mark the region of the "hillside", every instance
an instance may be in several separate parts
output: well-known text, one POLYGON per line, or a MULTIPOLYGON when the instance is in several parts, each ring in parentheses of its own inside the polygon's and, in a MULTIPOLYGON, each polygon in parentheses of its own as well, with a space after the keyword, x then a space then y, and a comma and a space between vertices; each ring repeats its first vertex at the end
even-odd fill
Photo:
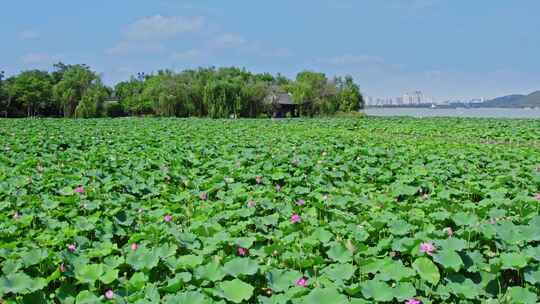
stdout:
POLYGON ((489 100, 481 104, 482 107, 503 107, 512 108, 517 107, 515 108, 534 107, 540 107, 540 91, 536 91, 528 95, 510 95, 489 100))

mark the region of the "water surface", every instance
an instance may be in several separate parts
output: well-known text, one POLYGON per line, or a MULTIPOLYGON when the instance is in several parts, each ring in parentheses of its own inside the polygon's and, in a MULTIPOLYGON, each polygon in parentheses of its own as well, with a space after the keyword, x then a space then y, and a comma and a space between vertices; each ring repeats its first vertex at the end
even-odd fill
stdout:
POLYGON ((460 117, 483 118, 540 118, 540 109, 497 108, 467 108, 469 109, 461 108, 456 109, 418 108, 369 108, 364 110, 367 115, 374 116, 401 116, 424 117, 460 117))

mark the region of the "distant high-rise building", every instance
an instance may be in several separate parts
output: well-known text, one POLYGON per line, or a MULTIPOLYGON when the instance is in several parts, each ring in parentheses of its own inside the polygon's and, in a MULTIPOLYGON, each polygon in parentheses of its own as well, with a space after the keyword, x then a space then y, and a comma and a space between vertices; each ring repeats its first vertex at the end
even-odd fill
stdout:
POLYGON ((402 103, 406 105, 415 105, 429 102, 425 95, 424 95, 422 91, 418 90, 412 92, 406 93, 401 97, 402 103))

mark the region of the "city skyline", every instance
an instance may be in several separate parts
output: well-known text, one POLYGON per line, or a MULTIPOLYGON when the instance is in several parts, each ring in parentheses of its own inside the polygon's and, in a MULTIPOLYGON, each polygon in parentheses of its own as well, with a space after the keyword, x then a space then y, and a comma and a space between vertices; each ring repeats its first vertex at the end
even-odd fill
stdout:
POLYGON ((399 96, 385 97, 366 95, 364 97, 365 104, 369 106, 386 105, 409 105, 432 104, 439 104, 458 103, 456 102, 465 103, 480 103, 488 100, 492 98, 480 97, 473 97, 457 99, 453 99, 439 100, 425 93, 421 90, 412 90, 414 91, 405 92, 399 96))

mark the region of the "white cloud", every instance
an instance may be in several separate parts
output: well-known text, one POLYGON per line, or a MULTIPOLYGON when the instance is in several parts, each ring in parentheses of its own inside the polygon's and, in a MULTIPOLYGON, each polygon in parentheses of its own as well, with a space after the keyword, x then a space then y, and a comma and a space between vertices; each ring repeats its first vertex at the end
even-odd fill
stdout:
POLYGON ((171 56, 171 59, 181 61, 185 61, 192 60, 198 58, 202 55, 202 52, 198 50, 194 49, 186 51, 173 53, 171 56))
POLYGON ((337 66, 359 65, 372 64, 377 65, 381 65, 385 63, 383 59, 376 56, 366 55, 360 54, 362 55, 343 54, 345 55, 335 56, 336 57, 317 59, 320 63, 332 65, 337 66))
POLYGON ((410 10, 410 12, 416 12, 422 10, 431 8, 439 4, 440 0, 393 0, 390 5, 394 7, 394 8, 403 10, 404 9, 410 10))
POLYGON ((50 64, 55 63, 60 61, 62 56, 56 54, 38 53, 29 53, 27 54, 26 54, 21 57, 21 61, 25 64, 50 64))
POLYGON ((199 16, 191 17, 174 16, 170 17, 159 15, 153 15, 155 16, 146 17, 138 20, 128 26, 126 33, 126 38, 132 40, 158 40, 171 38, 183 33, 193 33, 202 30, 205 24, 204 18, 199 16))
POLYGON ((212 40, 210 44, 212 48, 220 49, 231 48, 238 48, 246 45, 247 44, 247 40, 243 37, 240 35, 232 33, 225 33, 218 36, 212 40))
POLYGON ((161 52, 165 50, 164 46, 158 43, 151 43, 127 41, 121 41, 113 47, 106 50, 105 53, 109 55, 121 55, 131 53, 157 53, 161 52))
POLYGON ((258 41, 251 41, 243 37, 242 35, 234 33, 223 33, 209 42, 209 49, 214 51, 226 49, 230 49, 242 53, 264 57, 283 58, 292 56, 292 52, 288 49, 284 48, 274 48, 258 41))
POLYGON ((170 39, 182 34, 199 32, 205 27, 205 19, 199 16, 191 17, 174 16, 170 17, 159 15, 149 16, 137 20, 131 24, 125 29, 123 38, 114 46, 104 51, 109 55, 122 55, 130 53, 158 53, 165 50, 164 44, 165 40, 170 39))
POLYGON ((19 39, 24 40, 30 40, 37 39, 41 36, 40 35, 37 31, 29 29, 19 32, 19 39))

